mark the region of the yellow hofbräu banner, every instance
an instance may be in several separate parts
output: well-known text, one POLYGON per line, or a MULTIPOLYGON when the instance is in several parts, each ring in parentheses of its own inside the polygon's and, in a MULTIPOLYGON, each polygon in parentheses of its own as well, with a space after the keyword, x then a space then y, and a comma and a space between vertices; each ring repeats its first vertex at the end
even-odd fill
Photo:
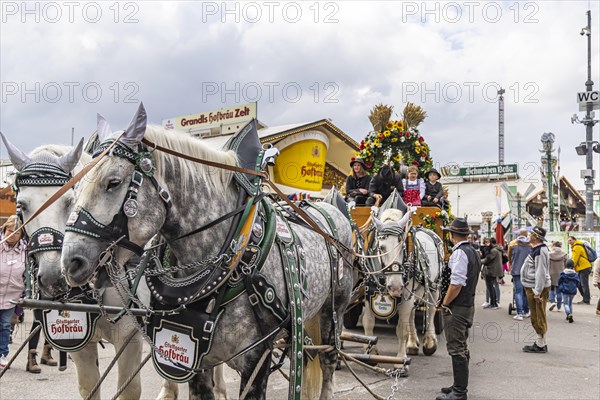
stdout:
POLYGON ((289 137, 275 144, 276 147, 280 150, 280 154, 277 158, 274 168, 274 182, 302 190, 311 191, 319 191, 322 189, 328 145, 329 141, 327 135, 318 131, 306 131, 289 137))

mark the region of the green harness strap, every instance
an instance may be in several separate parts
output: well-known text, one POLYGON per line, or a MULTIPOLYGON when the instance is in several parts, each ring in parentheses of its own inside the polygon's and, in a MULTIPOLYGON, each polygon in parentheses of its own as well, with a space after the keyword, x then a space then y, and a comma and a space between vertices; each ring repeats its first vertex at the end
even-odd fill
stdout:
POLYGON ((279 229, 287 230, 290 235, 290 239, 287 239, 278 234, 276 238, 280 251, 284 268, 284 275, 288 292, 291 329, 290 350, 290 377, 289 384, 288 399, 300 400, 302 391, 304 328, 302 298, 300 276, 300 262, 303 262, 304 255, 302 249, 296 246, 297 237, 290 228, 289 223, 277 209, 279 229))

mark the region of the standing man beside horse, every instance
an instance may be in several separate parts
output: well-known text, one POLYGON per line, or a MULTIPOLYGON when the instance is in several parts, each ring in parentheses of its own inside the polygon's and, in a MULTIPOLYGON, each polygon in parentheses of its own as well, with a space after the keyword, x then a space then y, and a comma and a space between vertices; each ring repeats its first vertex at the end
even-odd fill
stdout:
POLYGON ((452 255, 449 261, 449 266, 451 270, 450 284, 443 300, 438 302, 438 306, 443 308, 444 331, 447 344, 447 350, 452 359, 452 364, 454 381, 452 386, 440 389, 442 393, 435 400, 466 400, 469 375, 469 362, 470 356, 467 342, 469 330, 473 324, 475 291, 481 267, 481 261, 478 253, 468 241, 468 235, 473 234, 465 218, 456 218, 446 230, 450 232, 451 239, 454 244, 452 255))

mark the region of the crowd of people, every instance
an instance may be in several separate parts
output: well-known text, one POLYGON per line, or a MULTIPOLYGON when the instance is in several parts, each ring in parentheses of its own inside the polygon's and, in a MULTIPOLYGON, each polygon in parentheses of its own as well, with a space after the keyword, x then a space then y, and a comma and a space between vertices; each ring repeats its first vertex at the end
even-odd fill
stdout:
MULTIPOLYGON (((571 257, 564 251, 560 241, 554 241, 548 246, 545 229, 540 226, 519 230, 517 238, 504 247, 498 246, 494 238, 485 238, 480 246, 465 219, 457 217, 447 229, 454 247, 448 264, 451 270, 450 286, 445 296, 438 304, 443 313, 447 350, 452 359, 453 385, 442 388, 437 400, 454 400, 467 399, 469 372, 468 332, 473 323, 475 290, 479 274, 486 283, 487 298, 482 308, 495 310, 499 308, 499 290, 497 285, 503 283, 504 271, 512 276, 514 299, 517 312, 514 319, 521 321, 525 318, 530 318, 531 325, 537 336, 533 342, 524 346, 522 350, 527 353, 547 354, 548 311, 564 309, 566 322, 574 323, 573 297, 579 292, 582 296, 581 305, 590 304, 589 276, 593 275, 593 285, 600 290, 600 257, 592 266, 582 242, 570 235, 568 241, 571 248, 571 257)), ((596 315, 600 316, 600 297, 596 309, 596 315)))
MULTIPOLYGON (((570 235, 568 241, 571 248, 571 257, 562 248, 562 242, 556 241, 548 245, 544 228, 536 226, 529 230, 521 229, 514 240, 503 246, 498 244, 495 238, 484 238, 481 245, 465 219, 457 217, 446 229, 454 246, 448 264, 451 270, 450 285, 445 297, 437 303, 443 313, 447 350, 452 359, 453 385, 442 388, 437 400, 458 400, 467 398, 469 374, 469 364, 468 333, 473 323, 475 290, 479 277, 486 282, 486 300, 482 308, 493 310, 500 309, 500 285, 505 284, 505 274, 509 275, 513 284, 513 301, 516 312, 514 319, 518 321, 529 319, 537 336, 533 342, 524 346, 522 350, 527 353, 548 353, 546 337, 548 329, 547 311, 565 311, 565 321, 574 323, 573 299, 578 290, 583 299, 579 304, 590 304, 589 278, 592 273, 592 264, 588 259, 583 243, 570 235)), ((409 165, 404 178, 389 165, 384 165, 372 178, 367 172, 364 160, 355 157, 350 164, 352 171, 346 182, 346 201, 353 201, 358 205, 381 205, 396 188, 406 203, 415 206, 436 206, 446 210, 447 206, 442 186, 439 181, 441 177, 437 170, 432 169, 426 174, 427 180, 420 178, 418 168, 409 165)), ((593 285, 600 289, 600 258, 593 272, 593 285)), ((600 316, 600 298, 595 313, 600 316)))

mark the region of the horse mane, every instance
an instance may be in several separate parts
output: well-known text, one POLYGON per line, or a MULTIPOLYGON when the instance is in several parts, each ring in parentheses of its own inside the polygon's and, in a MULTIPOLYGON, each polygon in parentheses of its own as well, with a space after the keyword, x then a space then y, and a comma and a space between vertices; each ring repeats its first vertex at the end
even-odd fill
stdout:
MULTIPOLYGON (((30 152, 29 157, 34 161, 52 164, 56 164, 56 159, 64 155, 73 149, 73 146, 60 145, 54 144, 46 144, 48 145, 43 145, 36 148, 30 152)), ((72 171, 74 175, 79 172, 84 166, 90 162, 92 158, 89 154, 83 152, 77 164, 72 171)))
POLYGON ((53 144, 48 144, 46 145, 40 146, 31 151, 32 152, 28 155, 32 158, 41 154, 46 153, 56 157, 59 157, 65 154, 73 148, 68 146, 53 144))
POLYGON ((402 218, 404 214, 401 210, 397 209, 387 209, 382 213, 381 218, 381 222, 385 223, 386 222, 390 221, 391 222, 398 222, 402 218))
MULTIPOLYGON (((180 182, 181 191, 188 191, 193 177, 201 175, 207 183, 206 190, 217 193, 224 191, 230 183, 233 176, 232 172, 224 169, 212 167, 186 160, 180 157, 176 157, 160 151, 156 151, 152 154, 155 158, 155 165, 159 176, 164 177, 168 165, 175 173, 179 173, 179 177, 174 178, 180 182)), ((146 129, 145 136, 148 140, 160 146, 194 157, 210 161, 235 166, 238 160, 235 152, 215 150, 201 140, 184 133, 172 130, 165 130, 162 126, 148 125, 146 129)))

